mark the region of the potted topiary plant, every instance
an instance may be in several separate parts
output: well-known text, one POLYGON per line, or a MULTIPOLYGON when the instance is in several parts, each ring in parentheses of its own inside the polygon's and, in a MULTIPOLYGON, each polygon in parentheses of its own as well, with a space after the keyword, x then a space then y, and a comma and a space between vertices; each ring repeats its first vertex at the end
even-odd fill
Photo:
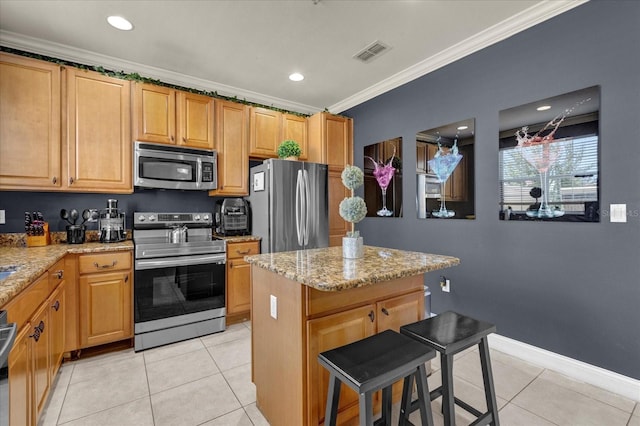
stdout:
POLYGON ((301 150, 299 145, 296 141, 292 140, 286 140, 281 142, 277 149, 277 153, 280 159, 284 159, 297 160, 301 153, 301 150))
POLYGON ((354 190, 362 185, 364 181, 364 175, 360 167, 347 165, 341 174, 342 182, 351 192, 351 196, 345 198, 340 202, 339 209, 339 213, 342 218, 351 223, 351 229, 343 239, 343 257, 349 259, 362 258, 364 253, 363 244, 363 238, 359 235, 359 231, 355 231, 355 223, 359 222, 366 216, 367 208, 365 201, 360 197, 354 195, 354 190))

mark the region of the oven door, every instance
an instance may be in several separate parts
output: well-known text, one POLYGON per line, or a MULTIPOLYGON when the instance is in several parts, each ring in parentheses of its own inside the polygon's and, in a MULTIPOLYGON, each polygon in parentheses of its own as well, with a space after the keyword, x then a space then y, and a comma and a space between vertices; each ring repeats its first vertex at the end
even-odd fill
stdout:
POLYGON ((134 300, 135 306, 134 318, 135 324, 218 309, 225 307, 225 254, 210 254, 208 255, 195 255, 166 258, 142 259, 135 260, 134 300))

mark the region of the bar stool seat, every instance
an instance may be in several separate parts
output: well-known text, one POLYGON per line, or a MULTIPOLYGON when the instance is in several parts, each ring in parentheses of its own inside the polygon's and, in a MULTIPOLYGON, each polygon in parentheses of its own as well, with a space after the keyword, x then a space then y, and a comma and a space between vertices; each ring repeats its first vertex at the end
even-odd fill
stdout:
MULTIPOLYGON (((387 330, 344 346, 320 353, 318 357, 319 363, 329 371, 330 376, 325 417, 325 425, 334 426, 336 422, 341 383, 347 385, 359 394, 359 417, 361 426, 369 426, 373 424, 372 395, 381 388, 383 392, 382 409, 382 417, 375 423, 391 426, 392 384, 406 376, 416 377, 418 396, 415 409, 420 409, 422 426, 432 426, 433 424, 426 373, 425 362, 435 357, 435 351, 413 339, 391 330, 387 330)), ((407 424, 409 412, 403 417, 401 412, 400 424, 407 424)))
MULTIPOLYGON (((487 336, 496 331, 495 325, 465 316, 452 311, 448 311, 433 317, 400 327, 401 333, 414 339, 439 352, 441 360, 442 385, 430 392, 430 400, 443 396, 442 406, 445 426, 455 425, 455 416, 454 407, 455 403, 478 418, 472 425, 485 425, 489 424, 499 426, 498 411, 491 367, 487 336), (474 345, 478 345, 479 349, 487 409, 487 412, 483 413, 454 396, 453 383, 453 363, 454 355, 474 345)), ((407 406, 406 411, 411 412, 418 408, 415 401, 407 406)), ((411 376, 405 380, 405 389, 412 387, 411 376)))

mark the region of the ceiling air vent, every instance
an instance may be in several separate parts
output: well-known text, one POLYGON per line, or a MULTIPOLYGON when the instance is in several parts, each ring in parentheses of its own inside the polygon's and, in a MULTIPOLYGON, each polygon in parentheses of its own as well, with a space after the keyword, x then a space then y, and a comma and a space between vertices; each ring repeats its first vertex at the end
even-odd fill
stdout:
POLYGON ((391 48, 389 46, 377 40, 372 43, 354 55, 353 58, 357 59, 363 62, 369 62, 378 56, 379 56, 391 48))

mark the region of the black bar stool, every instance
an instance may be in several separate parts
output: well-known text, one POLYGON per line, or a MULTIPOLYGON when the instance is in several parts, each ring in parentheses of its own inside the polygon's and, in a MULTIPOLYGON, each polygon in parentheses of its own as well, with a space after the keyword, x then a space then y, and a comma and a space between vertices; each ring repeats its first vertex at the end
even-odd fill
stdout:
MULTIPOLYGON (((414 402, 420 410, 422 426, 433 426, 426 373, 425 362, 435 357, 435 351, 406 336, 391 330, 387 330, 361 340, 319 354, 318 361, 329 371, 330 375, 324 426, 335 426, 342 382, 359 393, 359 417, 361 426, 373 426, 373 417, 372 396, 375 391, 382 389, 382 417, 376 421, 376 425, 391 426, 392 384, 406 376, 417 377, 418 400, 414 402)), ((401 414, 400 424, 407 424, 409 413, 401 414)), ((409 393, 408 400, 412 399, 409 393)))
MULTIPOLYGON (((442 405, 445 426, 455 425, 455 418, 454 405, 457 404, 478 418, 472 425, 490 425, 499 426, 498 411, 492 373, 487 337, 491 333, 496 331, 495 325, 465 316, 452 311, 448 311, 436 316, 400 327, 400 332, 440 352, 442 381, 442 385, 430 392, 430 400, 443 396, 442 405), (483 413, 454 396, 453 385, 453 365, 454 355, 476 344, 479 348, 484 387, 487 412, 483 413)), ((403 409, 411 413, 417 408, 416 401, 403 404, 403 409)), ((404 389, 412 389, 412 377, 405 378, 404 389)))

